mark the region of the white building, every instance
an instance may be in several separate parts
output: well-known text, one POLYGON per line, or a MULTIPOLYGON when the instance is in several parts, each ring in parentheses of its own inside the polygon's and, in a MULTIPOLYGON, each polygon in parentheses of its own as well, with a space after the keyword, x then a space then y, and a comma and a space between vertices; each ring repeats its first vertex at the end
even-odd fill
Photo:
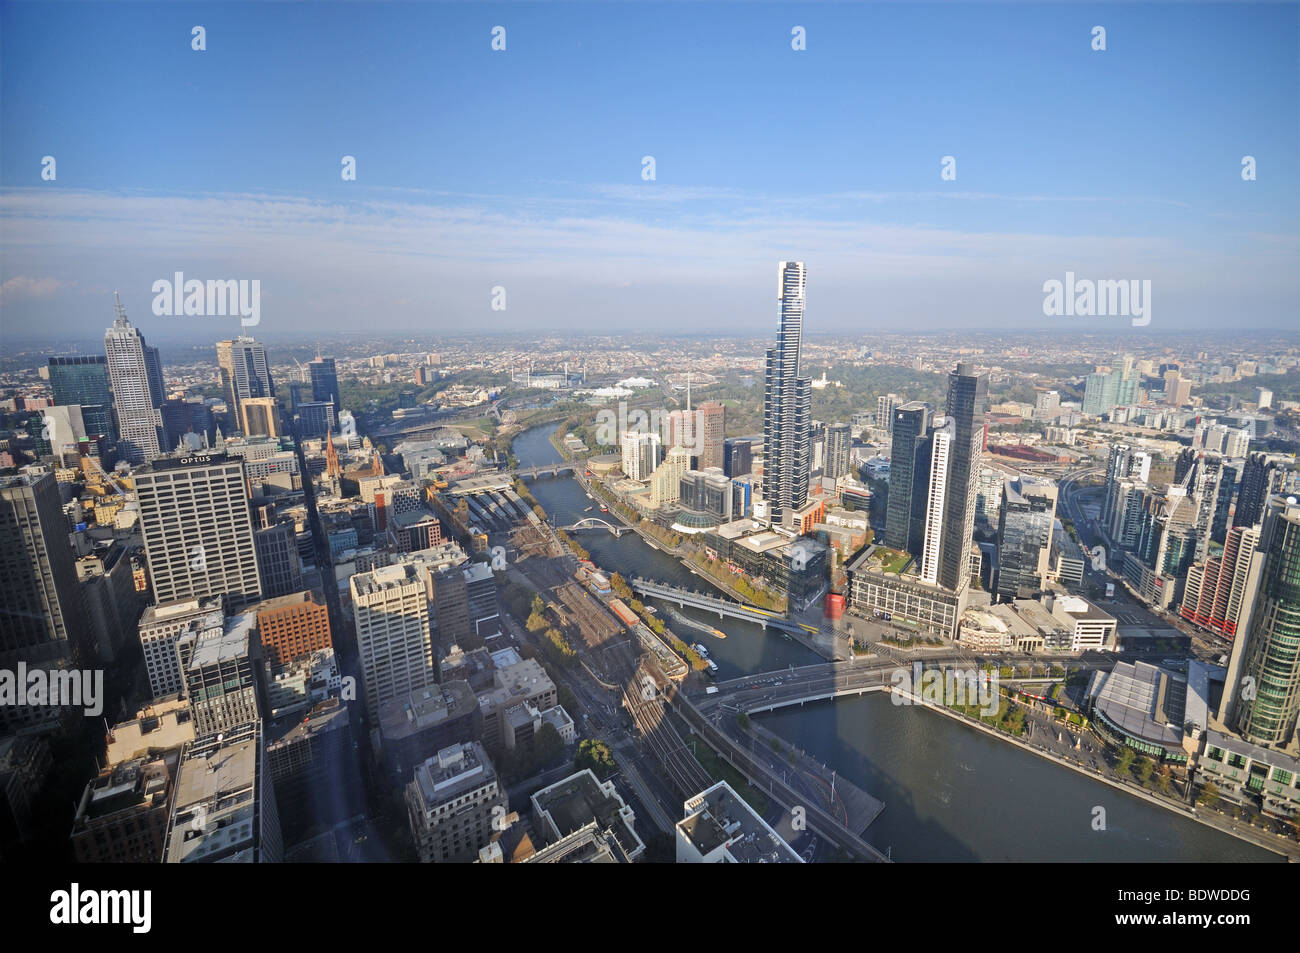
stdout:
POLYGON ((423 569, 407 562, 354 575, 349 583, 369 717, 372 724, 377 724, 380 706, 388 700, 406 695, 437 681, 430 621, 427 575, 423 569))
POLYGON ((738 795, 727 782, 721 781, 686 801, 684 805, 684 818, 675 825, 676 863, 804 863, 804 859, 738 795))

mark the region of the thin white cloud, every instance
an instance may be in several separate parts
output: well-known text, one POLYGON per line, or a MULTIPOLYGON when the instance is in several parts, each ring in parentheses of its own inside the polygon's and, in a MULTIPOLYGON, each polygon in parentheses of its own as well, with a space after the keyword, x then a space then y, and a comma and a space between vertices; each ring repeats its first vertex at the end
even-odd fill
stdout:
POLYGON ((57 279, 48 277, 33 277, 20 275, 7 279, 0 287, 0 302, 8 303, 15 300, 47 298, 53 295, 66 285, 57 279))
POLYGON ((12 309, 14 320, 53 318, 40 304, 73 304, 88 326, 101 325, 102 302, 84 300, 90 288, 119 287, 133 314, 148 306, 152 281, 182 270, 189 278, 261 278, 264 300, 278 305, 266 320, 310 327, 464 325, 466 317, 501 326, 605 326, 622 321, 641 329, 753 326, 771 316, 775 261, 795 256, 810 263, 809 302, 828 323, 904 320, 917 324, 965 315, 974 323, 1041 319, 1041 284, 1071 269, 1081 276, 1152 278, 1159 302, 1184 321, 1204 321, 1216 314, 1281 309, 1299 290, 1292 271, 1297 239, 1283 234, 1216 234, 1211 241, 1161 235, 1068 235, 961 230, 941 223, 900 225, 754 201, 751 210, 727 215, 702 199, 661 220, 629 214, 616 197, 577 202, 440 195, 423 200, 389 190, 359 191, 353 200, 326 200, 271 194, 175 195, 31 189, 0 192, 3 259, 17 290, 41 274, 50 294, 12 309), (492 286, 509 290, 508 312, 487 311, 492 286))

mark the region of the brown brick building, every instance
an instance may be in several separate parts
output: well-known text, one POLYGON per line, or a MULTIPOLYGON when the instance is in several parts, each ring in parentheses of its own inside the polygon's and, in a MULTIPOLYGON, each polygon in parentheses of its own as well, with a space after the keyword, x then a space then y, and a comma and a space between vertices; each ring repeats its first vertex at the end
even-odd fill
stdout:
POLYGON ((257 625, 265 657, 274 671, 298 658, 314 651, 333 647, 327 608, 322 594, 315 591, 305 591, 264 601, 257 606, 257 625))

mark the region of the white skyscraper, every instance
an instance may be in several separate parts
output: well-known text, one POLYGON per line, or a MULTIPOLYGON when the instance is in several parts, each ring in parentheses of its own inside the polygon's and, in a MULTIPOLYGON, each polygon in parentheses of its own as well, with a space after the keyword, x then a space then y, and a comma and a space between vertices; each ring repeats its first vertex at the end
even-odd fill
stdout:
POLYGON ((660 436, 656 433, 631 430, 622 434, 621 439, 622 460, 621 466, 624 473, 629 479, 646 482, 662 460, 662 448, 660 436))
POLYGON ((955 422, 948 418, 938 418, 932 440, 930 476, 928 483, 923 549, 920 574, 923 580, 932 584, 938 583, 947 488, 947 480, 953 440, 956 434, 955 422))
POLYGON ((357 641, 365 686, 368 716, 373 724, 378 722, 380 708, 389 700, 408 695, 437 681, 429 608, 427 573, 423 567, 410 563, 402 563, 352 575, 350 582, 357 641))
POLYGON ((161 367, 157 349, 147 346, 143 335, 128 322, 125 311, 115 293, 115 322, 105 333, 107 367, 119 429, 118 453, 121 458, 131 463, 145 462, 160 455, 163 450, 163 423, 160 409, 164 400, 161 367))
POLYGON ((243 459, 212 454, 160 459, 133 474, 155 603, 160 604, 225 594, 231 612, 261 601, 262 591, 243 459))

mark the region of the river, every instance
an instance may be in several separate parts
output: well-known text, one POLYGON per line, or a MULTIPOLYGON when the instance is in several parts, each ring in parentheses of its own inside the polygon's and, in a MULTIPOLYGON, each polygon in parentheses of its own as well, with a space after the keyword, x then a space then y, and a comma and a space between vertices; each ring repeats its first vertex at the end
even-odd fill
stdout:
MULTIPOLYGON (((887 804, 885 810, 863 836, 898 861, 1210 861, 1233 862, 1279 860, 1275 854, 1185 818, 923 708, 894 706, 885 694, 825 702, 763 715, 763 723, 887 804), (1105 808, 1105 830, 1094 830, 1095 807, 1105 808)), ((688 642, 704 641, 724 678, 822 661, 814 653, 778 634, 740 620, 719 620, 689 609, 684 613, 728 634, 721 640, 684 627, 677 633, 688 642)), ((583 532, 578 538, 601 569, 703 589, 707 583, 636 535, 583 532)), ((566 477, 533 480, 528 488, 560 526, 599 512, 574 479, 566 477)), ((513 451, 522 467, 562 459, 549 440, 554 423, 527 430, 514 440, 513 451)))

